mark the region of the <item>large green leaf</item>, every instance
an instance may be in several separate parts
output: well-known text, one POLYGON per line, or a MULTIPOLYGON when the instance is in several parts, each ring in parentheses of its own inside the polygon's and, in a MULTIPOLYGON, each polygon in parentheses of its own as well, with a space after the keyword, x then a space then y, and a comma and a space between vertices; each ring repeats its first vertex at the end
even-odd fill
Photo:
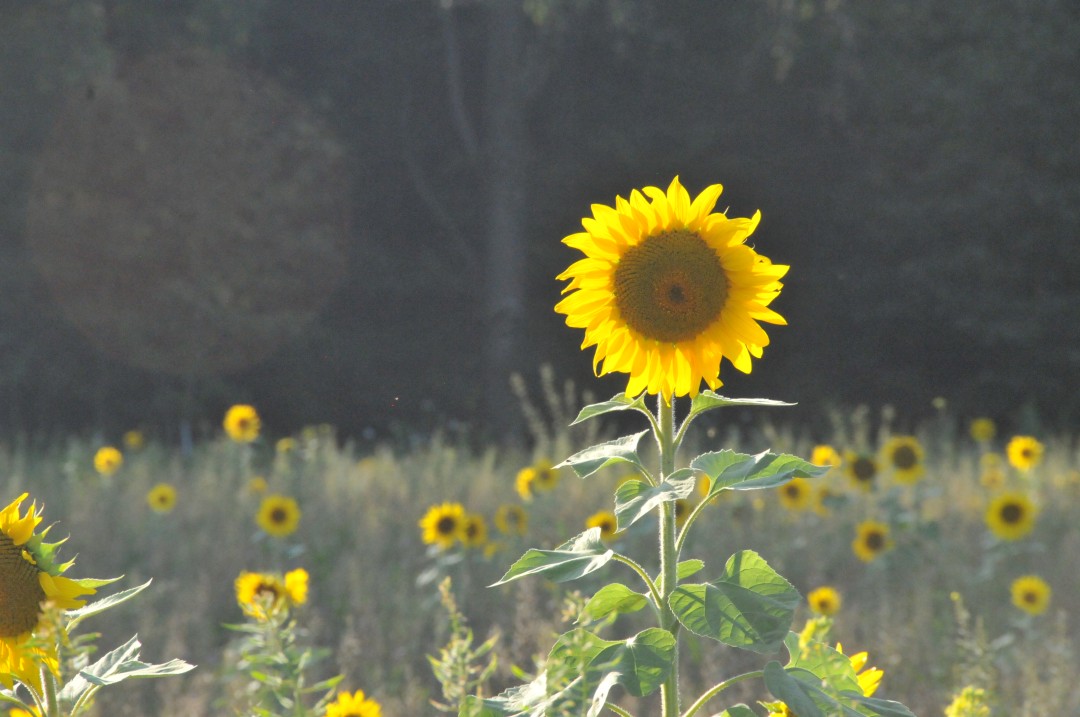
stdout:
POLYGON ((660 628, 649 628, 626 640, 610 645, 595 656, 590 664, 590 668, 598 668, 607 675, 615 674, 614 682, 623 686, 630 694, 640 697, 650 695, 661 686, 670 673, 673 664, 676 644, 674 636, 668 631, 660 628))
POLYGON ((766 655, 776 652, 788 634, 796 607, 802 602, 799 593, 790 583, 777 573, 755 551, 745 550, 734 554, 726 563, 724 573, 716 580, 710 583, 682 585, 676 588, 669 597, 669 605, 681 623, 693 633, 766 655))
POLYGON ((69 620, 67 624, 67 631, 72 631, 80 622, 86 618, 100 613, 117 606, 135 597, 149 586, 153 580, 149 580, 143 584, 124 590, 87 604, 78 609, 70 610, 65 613, 69 620))
MULTIPOLYGON (((773 695, 787 704, 793 713, 810 717, 915 717, 905 705, 894 701, 864 696, 856 681, 854 689, 838 689, 837 682, 847 681, 847 677, 834 681, 802 667, 782 667, 775 661, 766 665, 764 672, 765 685, 773 695)), ((848 663, 848 673, 854 674, 848 663)), ((833 658, 829 657, 827 662, 834 663, 833 658)))
POLYGON ((702 413, 717 408, 734 406, 739 407, 757 406, 776 407, 789 407, 797 404, 768 399, 753 398, 747 399, 723 397, 710 390, 705 390, 693 398, 687 420, 694 418, 702 413))
POLYGON ((858 691, 859 687, 856 674, 851 664, 850 658, 827 644, 814 640, 805 645, 800 645, 800 636, 792 631, 784 641, 790 657, 787 667, 800 668, 810 672, 837 691, 851 690, 858 691))
POLYGON ((512 565, 503 577, 490 587, 504 584, 528 575, 541 574, 556 582, 563 582, 579 578, 600 568, 612 559, 614 554, 613 550, 606 548, 600 539, 600 527, 592 527, 553 550, 530 549, 512 565))
POLYGON ((111 651, 92 664, 78 672, 63 688, 59 693, 62 700, 74 703, 86 692, 94 690, 132 678, 150 678, 182 674, 194 669, 194 665, 175 659, 165 663, 157 664, 141 662, 140 658, 141 643, 134 635, 127 643, 111 651))
POLYGON ((619 531, 624 530, 662 503, 686 498, 693 493, 695 482, 693 469, 684 468, 674 472, 657 486, 651 486, 643 481, 635 480, 627 480, 617 488, 615 498, 615 511, 619 531))
POLYGON ((613 412, 634 409, 651 415, 644 403, 644 393, 635 398, 631 398, 624 393, 620 393, 607 401, 588 405, 581 409, 577 417, 569 424, 572 426, 597 416, 613 412))
POLYGON ((702 454, 691 462, 691 468, 707 475, 711 481, 708 497, 712 497, 724 489, 747 490, 777 487, 796 477, 813 477, 824 475, 830 468, 816 466, 808 461, 789 454, 777 454, 767 451, 755 455, 743 454, 726 449, 721 451, 702 454))
POLYGON ((595 473, 606 466, 619 463, 629 463, 635 466, 643 473, 647 472, 637 453, 637 446, 640 440, 649 431, 643 431, 638 433, 596 445, 578 452, 561 462, 556 468, 571 467, 578 477, 585 478, 595 473))
POLYGON ((628 587, 620 583, 613 583, 604 586, 588 600, 583 609, 583 613, 594 620, 600 620, 612 614, 622 614, 635 612, 642 609, 648 605, 648 600, 646 596, 632 590, 628 587))

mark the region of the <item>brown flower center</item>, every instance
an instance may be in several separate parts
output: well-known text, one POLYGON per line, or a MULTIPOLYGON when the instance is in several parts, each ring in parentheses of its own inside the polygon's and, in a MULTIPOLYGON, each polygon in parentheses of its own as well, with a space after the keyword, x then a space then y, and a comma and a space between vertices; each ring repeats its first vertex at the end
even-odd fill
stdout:
POLYGON ((271 511, 269 515, 270 520, 273 524, 280 525, 285 524, 287 521, 289 516, 288 511, 280 507, 274 507, 271 511))
POLYGON ((455 518, 451 516, 443 516, 435 523, 436 531, 441 535, 449 535, 454 533, 457 528, 457 522, 455 518))
POLYGON ((37 624, 40 612, 40 603, 47 598, 38 580, 39 569, 23 557, 23 547, 15 545, 13 539, 0 531, 0 638, 15 637, 31 631, 37 624))
POLYGON ((1010 524, 1015 524, 1021 521, 1024 512, 1022 506, 1016 503, 1010 503, 1003 505, 1000 511, 1000 516, 1003 522, 1010 524))
POLYGON ((859 457, 852 463, 852 473, 858 482, 867 482, 873 479, 876 473, 876 467, 872 459, 864 457, 859 457))
POLYGON ((916 466, 918 462, 918 457, 916 452, 910 445, 901 445, 895 449, 892 455, 893 464, 897 468, 903 470, 907 470, 916 466))
POLYGON ((864 538, 864 544, 866 548, 873 552, 881 551, 885 545, 885 536, 879 531, 871 531, 866 534, 864 538))

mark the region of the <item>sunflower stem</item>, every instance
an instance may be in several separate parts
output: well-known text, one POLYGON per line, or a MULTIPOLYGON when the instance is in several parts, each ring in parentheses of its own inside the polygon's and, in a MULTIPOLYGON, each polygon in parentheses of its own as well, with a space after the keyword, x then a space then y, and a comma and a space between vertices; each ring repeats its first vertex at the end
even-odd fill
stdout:
MULTIPOLYGON (((678 554, 676 549, 674 503, 666 500, 659 508, 659 525, 660 573, 658 582, 661 596, 661 627, 671 632, 676 641, 670 674, 661 688, 661 703, 662 717, 677 717, 680 711, 678 688, 678 631, 675 617, 668 600, 677 583, 677 566, 678 554)), ((662 393, 658 395, 657 426, 656 437, 659 446, 661 482, 674 472, 676 447, 674 425, 674 397, 666 398, 662 393)))
POLYGON ((62 717, 60 712, 57 695, 56 684, 56 678, 43 660, 39 667, 44 696, 44 703, 43 717, 62 717))

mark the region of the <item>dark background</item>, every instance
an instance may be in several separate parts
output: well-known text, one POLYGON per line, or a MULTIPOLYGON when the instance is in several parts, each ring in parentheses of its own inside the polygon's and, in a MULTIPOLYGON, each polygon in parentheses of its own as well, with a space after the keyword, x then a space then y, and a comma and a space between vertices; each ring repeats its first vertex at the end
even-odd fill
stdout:
POLYGON ((116 433, 136 425, 170 439, 183 419, 213 431, 228 404, 251 401, 278 435, 312 422, 332 422, 345 434, 383 435, 396 424, 425 429, 451 419, 502 427, 515 425, 506 376, 514 369, 533 382, 542 361, 605 398, 623 388, 623 377, 591 379, 591 355, 552 309, 561 287, 553 278, 577 256, 559 240, 578 229, 590 205, 678 175, 693 194, 718 181, 731 216, 764 212, 753 241, 762 254, 793 267, 775 307, 791 325, 768 328, 773 343, 748 377, 725 365, 723 393, 799 401, 802 420, 833 407, 892 404, 914 421, 940 396, 958 416, 991 415, 1008 424, 1024 411, 1056 426, 1080 420, 1080 248, 1080 5, 1070 0, 768 0, 717 2, 654 0, 75 1, 0 2, 0 431, 116 433))

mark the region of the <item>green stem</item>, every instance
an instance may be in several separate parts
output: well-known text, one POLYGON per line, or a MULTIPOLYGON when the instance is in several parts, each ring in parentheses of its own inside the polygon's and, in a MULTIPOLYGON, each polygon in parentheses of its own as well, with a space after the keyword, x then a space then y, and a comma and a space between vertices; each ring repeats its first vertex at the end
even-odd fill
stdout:
MULTIPOLYGON (((671 632, 676 641, 671 670, 668 678, 661 687, 661 717, 675 717, 679 714, 677 621, 668 603, 668 598, 676 587, 678 553, 676 549, 674 503, 666 500, 660 507, 659 533, 660 565, 659 587, 661 595, 661 627, 671 632)), ((660 449, 661 481, 674 472, 676 448, 674 426, 674 396, 667 400, 662 394, 658 396, 657 425, 656 438, 660 449)))
POLYGON ((720 494, 718 493, 712 497, 701 501, 695 506, 685 522, 676 540, 676 552, 680 555, 690 528, 704 509, 715 500, 715 497, 720 494))
POLYGON ((44 703, 43 717, 61 717, 57 696, 55 677, 43 661, 40 666, 40 675, 44 693, 44 703))
POLYGON ((724 690, 737 683, 749 679, 758 678, 763 676, 763 670, 757 670, 732 677, 718 684, 711 688, 699 697, 688 709, 681 717, 691 717, 699 710, 710 700, 724 690))
POLYGON ((630 713, 615 705, 609 703, 604 706, 611 711, 622 717, 633 717, 630 713))
POLYGON ((638 574, 646 584, 657 610, 662 613, 663 600, 656 584, 639 564, 630 558, 617 553, 614 553, 613 559, 628 566, 638 574))

